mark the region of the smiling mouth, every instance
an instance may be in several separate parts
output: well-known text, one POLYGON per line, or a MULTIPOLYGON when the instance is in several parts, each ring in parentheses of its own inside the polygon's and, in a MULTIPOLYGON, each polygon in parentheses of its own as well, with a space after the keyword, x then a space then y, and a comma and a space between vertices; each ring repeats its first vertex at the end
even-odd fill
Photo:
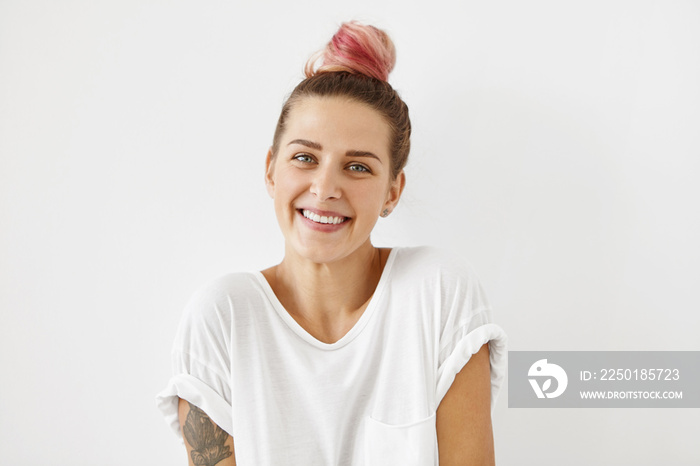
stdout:
POLYGON ((318 215, 309 210, 300 210, 301 214, 306 218, 316 223, 323 224, 340 224, 350 219, 347 217, 325 216, 318 215))

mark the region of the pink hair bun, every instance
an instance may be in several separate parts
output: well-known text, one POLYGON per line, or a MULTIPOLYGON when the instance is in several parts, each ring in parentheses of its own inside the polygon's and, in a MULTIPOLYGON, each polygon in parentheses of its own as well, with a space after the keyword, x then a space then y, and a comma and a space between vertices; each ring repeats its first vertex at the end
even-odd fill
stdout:
POLYGON ((364 25, 353 21, 343 23, 326 47, 312 56, 306 64, 304 71, 307 78, 323 72, 345 71, 356 74, 360 74, 386 81, 395 64, 396 56, 394 44, 385 32, 371 25, 364 25), (321 64, 314 70, 319 59, 321 64))

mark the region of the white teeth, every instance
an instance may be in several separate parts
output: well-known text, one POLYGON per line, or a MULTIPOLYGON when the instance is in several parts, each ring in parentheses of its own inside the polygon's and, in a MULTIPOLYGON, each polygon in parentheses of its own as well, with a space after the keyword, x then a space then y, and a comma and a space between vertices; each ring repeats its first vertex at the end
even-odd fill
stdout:
POLYGON ((317 223, 328 224, 339 224, 345 221, 345 217, 321 216, 312 212, 308 210, 303 210, 302 212, 305 217, 317 223))

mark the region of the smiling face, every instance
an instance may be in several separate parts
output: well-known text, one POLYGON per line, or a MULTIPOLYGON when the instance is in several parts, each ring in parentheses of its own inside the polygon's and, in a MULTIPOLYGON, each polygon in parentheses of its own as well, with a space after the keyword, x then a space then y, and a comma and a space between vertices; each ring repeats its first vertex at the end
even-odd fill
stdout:
POLYGON ((381 212, 385 209, 392 210, 398 201, 405 181, 403 172, 392 180, 389 147, 389 127, 380 113, 365 104, 339 97, 306 97, 294 105, 281 138, 277 155, 268 153, 266 183, 269 194, 274 200, 276 215, 286 242, 286 254, 295 254, 317 263, 329 263, 349 256, 363 248, 372 248, 369 236, 381 212))

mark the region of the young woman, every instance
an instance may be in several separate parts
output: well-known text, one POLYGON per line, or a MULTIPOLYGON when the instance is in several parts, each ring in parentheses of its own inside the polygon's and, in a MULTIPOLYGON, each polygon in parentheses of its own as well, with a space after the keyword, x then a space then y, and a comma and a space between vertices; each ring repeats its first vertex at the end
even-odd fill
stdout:
POLYGON ((407 106, 386 80, 395 62, 394 44, 382 30, 356 23, 344 23, 325 49, 306 64, 306 78, 294 90, 282 110, 267 159, 265 179, 286 244, 282 262, 261 272, 228 274, 200 289, 187 306, 173 349, 174 376, 158 403, 175 431, 183 437, 191 465, 382 465, 486 465, 494 463, 491 405, 503 379, 506 334, 492 322, 489 306, 473 273, 448 254, 429 248, 375 248, 369 236, 379 217, 388 217, 398 203, 405 184, 404 166, 409 152, 411 127, 407 106))

